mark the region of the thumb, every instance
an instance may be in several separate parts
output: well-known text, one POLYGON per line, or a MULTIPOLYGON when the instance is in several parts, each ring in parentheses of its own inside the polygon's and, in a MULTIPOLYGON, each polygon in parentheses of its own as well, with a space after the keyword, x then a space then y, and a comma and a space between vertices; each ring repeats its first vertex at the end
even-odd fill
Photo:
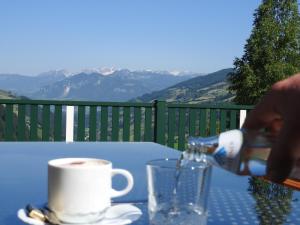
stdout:
POLYGON ((286 122, 285 123, 281 130, 275 143, 272 148, 267 164, 267 174, 271 181, 280 183, 284 181, 289 176, 299 157, 300 149, 300 134, 299 129, 300 125, 299 122, 293 122, 286 122))

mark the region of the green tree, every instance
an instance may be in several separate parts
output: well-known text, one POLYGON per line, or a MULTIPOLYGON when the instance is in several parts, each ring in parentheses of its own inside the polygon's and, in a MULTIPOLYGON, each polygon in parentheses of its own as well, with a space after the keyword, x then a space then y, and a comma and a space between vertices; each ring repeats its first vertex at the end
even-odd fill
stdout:
POLYGON ((239 104, 255 104, 260 98, 270 87, 274 83, 300 71, 300 20, 297 0, 263 0, 261 4, 254 14, 254 18, 253 29, 249 39, 244 47, 244 55, 240 58, 236 58, 234 62, 234 68, 233 72, 229 74, 230 85, 229 90, 237 96, 233 100, 239 104))

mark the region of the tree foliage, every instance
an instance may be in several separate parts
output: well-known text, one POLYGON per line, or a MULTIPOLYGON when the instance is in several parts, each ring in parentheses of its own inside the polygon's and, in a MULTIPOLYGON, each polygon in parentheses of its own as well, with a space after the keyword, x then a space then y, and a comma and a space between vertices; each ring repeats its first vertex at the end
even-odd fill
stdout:
POLYGON ((229 90, 236 94, 234 101, 239 104, 255 104, 259 99, 270 87, 274 83, 300 71, 300 20, 297 0, 263 0, 261 4, 254 14, 254 18, 253 29, 249 39, 244 47, 244 55, 240 58, 236 58, 234 62, 234 68, 233 72, 229 74, 230 85, 229 90))

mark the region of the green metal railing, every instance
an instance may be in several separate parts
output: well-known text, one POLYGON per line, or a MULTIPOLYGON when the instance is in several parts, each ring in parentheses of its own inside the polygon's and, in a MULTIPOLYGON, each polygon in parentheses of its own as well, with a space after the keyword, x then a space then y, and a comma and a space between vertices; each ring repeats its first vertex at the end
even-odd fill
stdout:
POLYGON ((186 140, 188 136, 200 136, 214 135, 222 131, 239 127, 240 111, 252 109, 252 106, 231 105, 214 105, 180 104, 169 103, 162 101, 156 101, 152 103, 108 102, 66 101, 30 100, 0 100, 0 126, 0 138, 4 141, 66 141, 66 116, 67 106, 74 106, 74 141, 153 141, 174 148, 181 149, 185 148, 186 140))

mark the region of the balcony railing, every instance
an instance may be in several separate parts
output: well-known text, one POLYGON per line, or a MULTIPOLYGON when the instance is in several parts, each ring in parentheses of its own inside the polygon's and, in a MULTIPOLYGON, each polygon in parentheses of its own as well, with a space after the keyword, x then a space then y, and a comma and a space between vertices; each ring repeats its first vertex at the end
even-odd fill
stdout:
POLYGON ((239 128, 246 116, 247 111, 251 110, 253 106, 233 105, 226 104, 218 105, 180 104, 168 103, 164 101, 156 101, 152 103, 108 102, 68 101, 26 100, 0 100, 0 139, 3 141, 65 141, 69 142, 76 141, 146 141, 155 142, 181 150, 185 148, 186 140, 187 136, 203 136, 214 135, 220 132, 230 129, 239 128))

